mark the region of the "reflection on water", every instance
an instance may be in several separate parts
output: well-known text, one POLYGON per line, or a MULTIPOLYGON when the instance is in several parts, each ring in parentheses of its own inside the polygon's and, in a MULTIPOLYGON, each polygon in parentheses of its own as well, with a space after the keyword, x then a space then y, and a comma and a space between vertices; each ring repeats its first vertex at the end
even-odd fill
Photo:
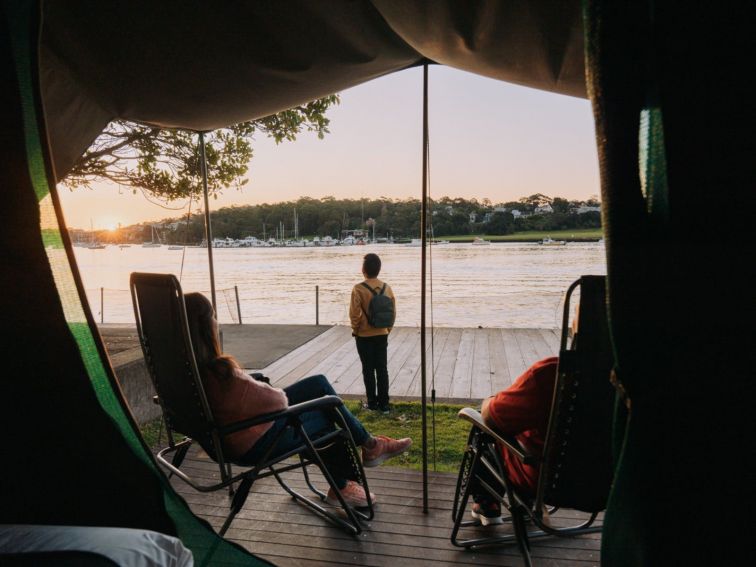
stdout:
MULTIPOLYGON (((216 283, 219 307, 220 321, 230 322, 237 316, 233 287, 238 285, 243 323, 311 324, 315 322, 315 285, 319 286, 320 323, 347 323, 349 294, 353 285, 361 280, 361 257, 368 252, 377 252, 384 262, 381 277, 391 284, 397 297, 397 326, 417 326, 420 320, 420 249, 396 244, 324 248, 214 249, 216 283)), ((536 244, 507 244, 482 247, 465 244, 440 245, 432 248, 432 286, 427 289, 433 308, 427 323, 448 327, 516 327, 551 328, 560 326, 559 308, 562 296, 568 285, 582 274, 606 274, 604 245, 596 243, 571 243, 563 247, 543 247, 536 244)), ((100 317, 100 287, 105 288, 104 322, 133 322, 128 285, 129 272, 136 271, 181 273, 183 251, 164 248, 143 248, 136 246, 124 249, 111 246, 104 250, 75 249, 77 260, 98 321, 100 317)), ((186 248, 181 279, 184 291, 208 291, 209 287, 206 249, 186 248)))

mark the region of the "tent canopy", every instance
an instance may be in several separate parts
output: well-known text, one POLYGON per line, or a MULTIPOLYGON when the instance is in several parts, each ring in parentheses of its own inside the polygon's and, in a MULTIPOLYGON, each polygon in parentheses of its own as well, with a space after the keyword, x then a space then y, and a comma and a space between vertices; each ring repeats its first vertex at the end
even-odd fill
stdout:
POLYGON ((517 84, 585 98, 583 31, 579 0, 560 2, 517 0, 467 3, 453 0, 336 0, 324 3, 304 0, 245 2, 97 2, 81 0, 44 2, 40 57, 41 90, 57 179, 61 179, 111 119, 119 118, 169 128, 210 130, 262 117, 408 67, 430 61, 517 84))

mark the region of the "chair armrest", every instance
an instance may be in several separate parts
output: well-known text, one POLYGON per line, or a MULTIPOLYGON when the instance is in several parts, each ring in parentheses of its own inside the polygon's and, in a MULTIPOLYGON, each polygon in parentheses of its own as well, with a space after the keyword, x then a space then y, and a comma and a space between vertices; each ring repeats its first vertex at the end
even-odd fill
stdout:
POLYGON ((332 395, 325 396, 290 406, 285 409, 280 411, 262 415, 229 424, 218 428, 218 432, 222 435, 228 435, 253 426, 273 421, 282 417, 286 417, 295 416, 308 411, 333 408, 343 405, 343 401, 338 396, 332 395))
POLYGON ((532 465, 537 465, 540 460, 538 457, 527 452, 517 440, 512 436, 505 436, 495 431, 486 425, 480 413, 474 409, 470 408, 464 408, 457 413, 459 418, 464 419, 472 423, 474 426, 493 438, 497 442, 504 446, 521 461, 525 464, 532 465))

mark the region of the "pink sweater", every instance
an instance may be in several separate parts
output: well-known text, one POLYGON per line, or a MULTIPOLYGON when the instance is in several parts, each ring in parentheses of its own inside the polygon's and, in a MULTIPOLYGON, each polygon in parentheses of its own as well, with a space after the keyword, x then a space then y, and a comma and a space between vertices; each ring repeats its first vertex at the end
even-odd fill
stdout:
MULTIPOLYGON (((238 368, 230 380, 210 380, 205 385, 209 403, 218 424, 226 425, 260 415, 282 410, 288 407, 288 401, 285 392, 281 389, 272 387, 266 383, 254 380, 238 368)), ((250 427, 225 437, 224 448, 232 458, 243 456, 272 426, 271 422, 250 427)))

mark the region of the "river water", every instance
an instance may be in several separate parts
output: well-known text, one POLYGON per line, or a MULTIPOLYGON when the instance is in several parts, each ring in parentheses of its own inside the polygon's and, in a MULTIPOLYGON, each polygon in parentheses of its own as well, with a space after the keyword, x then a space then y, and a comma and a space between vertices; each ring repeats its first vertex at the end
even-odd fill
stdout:
MULTIPOLYGON (((322 248, 257 248, 213 249, 220 322, 238 322, 234 285, 238 290, 243 323, 314 324, 316 314, 316 285, 319 289, 319 316, 321 324, 347 323, 349 297, 352 286, 361 280, 361 257, 368 252, 379 253, 383 262, 381 278, 390 283, 397 297, 397 326, 418 326, 420 322, 420 248, 394 244, 322 248)), ((429 307, 427 323, 445 327, 559 328, 562 297, 569 284, 582 274, 606 274, 604 243, 569 243, 565 246, 549 247, 527 243, 494 243, 484 247, 460 243, 434 246, 430 252, 432 284, 428 289, 429 307)), ((154 248, 108 246, 105 250, 74 249, 95 318, 106 323, 132 323, 133 315, 128 287, 129 274, 133 271, 173 273, 180 277, 184 291, 208 291, 210 287, 206 249, 170 250, 166 247, 154 248)))

